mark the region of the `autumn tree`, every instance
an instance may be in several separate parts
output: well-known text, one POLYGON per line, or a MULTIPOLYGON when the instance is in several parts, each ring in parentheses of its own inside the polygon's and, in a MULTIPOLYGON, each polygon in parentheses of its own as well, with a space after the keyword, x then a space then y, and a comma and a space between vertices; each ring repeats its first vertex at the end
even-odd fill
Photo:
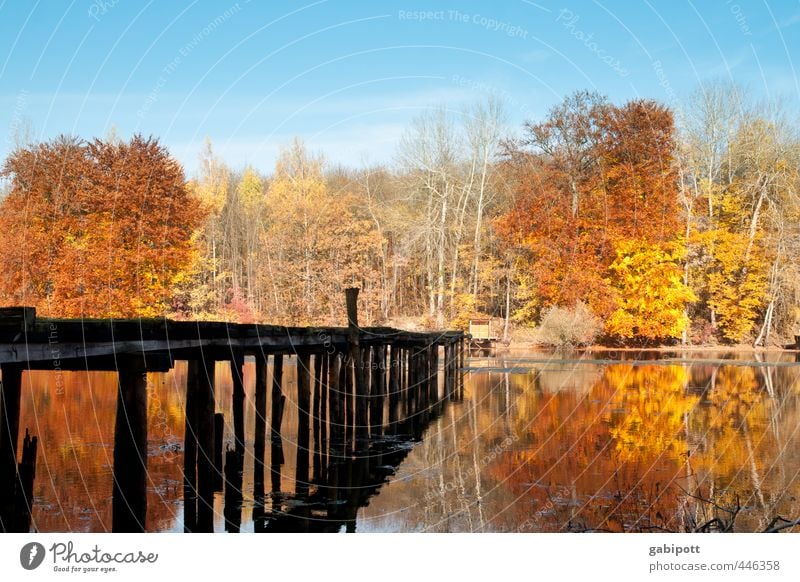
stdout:
MULTIPOLYGON (((646 289, 631 282, 653 269, 673 272, 678 255, 664 252, 665 245, 674 244, 680 232, 676 175, 673 162, 674 135, 671 111, 653 102, 640 100, 616 107, 594 93, 578 93, 554 108, 544 122, 526 125, 526 137, 506 152, 517 189, 517 205, 498 220, 497 226, 507 247, 517 252, 518 285, 525 295, 517 310, 521 320, 536 320, 541 309, 552 305, 569 307, 584 301, 603 319, 615 314, 619 325, 613 325, 608 332, 628 336, 639 326, 622 317, 624 313, 637 319, 629 307, 644 298, 629 295, 646 289), (623 274, 626 257, 632 247, 641 246, 643 240, 647 249, 643 272, 623 274), (624 262, 611 269, 616 259, 624 262)), ((660 306, 672 311, 670 301, 660 306)), ((672 284, 672 274, 663 280, 672 284)))
POLYGON ((774 326, 788 332, 797 322, 797 288, 791 256, 798 249, 797 232, 792 227, 798 217, 798 140, 778 106, 756 105, 742 89, 727 83, 709 83, 700 87, 690 100, 683 126, 680 153, 681 195, 686 211, 686 238, 689 251, 685 279, 700 298, 695 311, 698 319, 708 318, 721 339, 732 342, 752 340, 756 343, 766 343, 774 326))
MULTIPOLYGON (((309 154, 301 142, 295 141, 279 158, 266 198, 265 228, 262 234, 264 259, 259 266, 260 284, 268 288, 269 296, 264 309, 272 321, 302 325, 341 322, 341 300, 345 287, 375 288, 381 278, 374 269, 375 257, 382 243, 371 222, 358 218, 353 211, 354 201, 348 192, 330 193, 323 176, 322 160, 309 154)), ((365 322, 376 316, 375 294, 365 298, 365 322)))
POLYGON ((634 338, 651 342, 668 340, 679 337, 689 324, 689 319, 686 313, 686 305, 697 299, 694 293, 683 283, 680 263, 682 259, 682 249, 676 245, 661 244, 632 240, 622 240, 617 246, 615 259, 609 267, 609 281, 615 292, 616 309, 611 314, 606 322, 606 334, 629 340, 634 338))
POLYGON ((191 200, 186 190, 182 168, 155 139, 135 136, 129 142, 96 140, 86 142, 64 137, 16 150, 6 161, 2 174, 11 180, 11 191, 2 203, 0 249, 4 275, 0 287, 5 304, 34 305, 45 315, 111 317, 155 316, 167 313, 173 291, 192 259, 192 236, 203 220, 204 208, 191 200))

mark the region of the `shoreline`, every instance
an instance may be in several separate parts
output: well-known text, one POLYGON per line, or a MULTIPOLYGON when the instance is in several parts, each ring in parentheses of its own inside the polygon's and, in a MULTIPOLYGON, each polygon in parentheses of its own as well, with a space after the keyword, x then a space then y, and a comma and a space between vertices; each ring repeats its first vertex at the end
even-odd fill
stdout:
MULTIPOLYGON (((777 346, 755 347, 744 344, 734 345, 688 345, 641 347, 617 347, 594 344, 586 347, 572 348, 571 351, 592 353, 597 352, 709 352, 736 353, 800 353, 800 347, 785 348, 777 346)), ((512 342, 507 346, 499 344, 495 347, 495 351, 514 351, 518 350, 535 351, 551 351, 556 348, 539 345, 532 343, 512 342)))

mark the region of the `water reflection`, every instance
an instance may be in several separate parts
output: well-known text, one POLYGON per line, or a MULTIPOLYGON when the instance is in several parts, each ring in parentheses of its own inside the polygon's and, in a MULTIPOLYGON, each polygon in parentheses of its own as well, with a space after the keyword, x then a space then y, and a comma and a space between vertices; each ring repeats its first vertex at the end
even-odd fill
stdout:
POLYGON ((657 354, 624 354, 633 363, 609 363, 604 353, 600 363, 556 361, 540 356, 470 363, 475 369, 485 365, 489 372, 472 371, 464 404, 451 410, 426 434, 426 438, 376 500, 358 513, 362 531, 693 531, 700 528, 718 529, 733 522, 735 531, 762 531, 775 516, 800 516, 798 405, 800 397, 800 368, 774 357, 768 365, 745 365, 738 357, 696 356, 687 363, 652 361, 657 354), (497 372, 506 368, 518 373, 497 372))
MULTIPOLYGON (((411 427, 396 427, 365 450, 345 452, 332 449, 334 433, 311 420, 310 440, 298 443, 297 370, 295 358, 283 361, 282 439, 266 447, 266 483, 254 482, 255 363, 248 360, 244 367, 246 452, 240 466, 231 463, 230 486, 216 493, 213 510, 215 531, 673 531, 684 531, 733 523, 736 531, 761 531, 776 516, 800 518, 800 435, 796 429, 800 420, 800 369, 790 357, 747 364, 744 356, 651 354, 621 352, 562 360, 539 354, 470 360, 463 400, 438 411, 416 440, 411 427)), ((115 373, 63 373, 57 382, 52 373, 33 372, 24 384, 20 424, 40 436, 31 527, 39 531, 111 531, 113 443, 117 382, 115 373)), ((186 365, 180 361, 172 372, 148 374, 147 531, 183 531, 183 456, 186 365)), ((233 385, 228 365, 216 367, 217 408, 226 418, 222 443, 236 461, 231 405, 233 385)), ((313 384, 312 412, 321 406, 313 384)), ((388 407, 382 417, 390 424, 393 413, 388 407)), ((274 410, 271 393, 264 409, 274 410)), ((271 365, 266 386, 273 385, 271 365)))

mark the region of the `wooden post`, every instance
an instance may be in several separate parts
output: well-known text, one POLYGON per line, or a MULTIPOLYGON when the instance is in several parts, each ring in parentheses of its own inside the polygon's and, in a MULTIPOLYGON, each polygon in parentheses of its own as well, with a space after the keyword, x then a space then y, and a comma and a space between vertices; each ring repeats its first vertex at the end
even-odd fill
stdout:
POLYGON ((144 359, 139 356, 128 356, 120 358, 120 368, 118 372, 118 389, 113 456, 114 462, 114 481, 112 497, 112 532, 144 532, 147 506, 146 498, 147 454, 147 406, 146 371, 144 359))
POLYGON ((352 439, 354 420, 353 389, 354 391, 354 364, 350 353, 344 359, 343 365, 341 371, 343 377, 340 381, 340 388, 343 392, 344 418, 344 437, 346 442, 350 442, 352 439))
POLYGON ((33 501, 33 485, 35 477, 38 440, 36 436, 31 437, 26 428, 23 444, 21 461, 18 467, 19 478, 15 501, 16 507, 16 514, 14 522, 14 531, 25 533, 29 532, 33 501))
POLYGON ((218 473, 215 463, 214 454, 215 434, 215 360, 210 353, 201 351, 201 361, 198 380, 198 457, 198 500, 197 531, 207 533, 213 532, 213 520, 214 510, 213 506, 215 486, 218 479, 218 473))
POLYGON ((458 388, 459 400, 463 399, 464 385, 464 369, 466 366, 466 359, 465 340, 462 336, 459 340, 459 352, 460 356, 458 374, 458 388))
POLYGON ((419 384, 420 412, 422 426, 426 425, 428 421, 430 408, 429 407, 429 366, 427 350, 423 345, 418 348, 418 356, 419 376, 420 380, 419 384))
POLYGON ((214 413, 214 470, 214 491, 223 491, 223 447, 224 425, 224 414, 220 413, 214 413))
POLYGON ((235 451, 240 457, 244 458, 245 446, 244 411, 245 395, 243 378, 244 372, 244 355, 240 352, 235 352, 230 361, 233 391, 232 392, 232 400, 235 446, 235 451))
POLYGON ((408 347, 408 369, 407 404, 408 410, 407 417, 410 421, 413 427, 417 420, 417 384, 418 380, 417 375, 417 360, 414 346, 408 347))
POLYGON ((321 382, 320 409, 320 440, 321 462, 321 471, 323 479, 327 471, 328 443, 328 437, 329 431, 328 426, 329 412, 328 414, 329 370, 331 357, 327 353, 322 355, 321 382))
POLYGON ((280 468, 284 461, 284 456, 282 444, 281 431, 282 420, 285 403, 285 397, 282 393, 282 381, 283 357, 280 353, 273 356, 273 378, 271 396, 271 474, 272 492, 280 492, 280 468))
POLYGON ((362 345, 359 349, 359 358, 357 363, 356 384, 356 439, 363 441, 367 441, 369 437, 369 414, 371 377, 370 370, 370 348, 362 345))
POLYGON ((437 410, 437 414, 441 412, 441 399, 439 395, 438 364, 438 356, 439 348, 438 344, 435 343, 429 346, 430 372, 431 400, 437 410))
POLYGON ((225 531, 233 533, 238 533, 241 528, 241 510, 243 497, 242 488, 242 464, 243 456, 235 450, 226 450, 224 471, 225 476, 224 506, 223 511, 225 522, 225 531))
POLYGON ((322 360, 323 356, 320 352, 314 355, 314 371, 312 407, 313 447, 314 452, 313 457, 313 480, 319 480, 321 471, 322 459, 321 444, 320 440, 321 434, 321 417, 320 417, 322 382, 322 360))
MULTIPOLYGON (((343 422, 344 416, 342 406, 343 400, 340 387, 340 379, 342 368, 342 359, 341 354, 337 353, 331 357, 331 361, 329 369, 330 415, 330 438, 331 456, 334 457, 342 445, 344 430, 343 422)), ((336 463, 339 459, 333 458, 328 463, 336 463)))
POLYGON ((266 423, 267 381, 267 356, 263 354, 256 354, 255 415, 254 456, 254 497, 264 496, 264 482, 265 470, 264 461, 265 457, 266 423))
POLYGON ((357 301, 359 293, 359 288, 346 288, 345 291, 347 316, 348 320, 348 330, 355 329, 357 333, 358 328, 357 301))
POLYGON ((16 477, 19 424, 21 389, 22 366, 15 364, 2 364, 2 381, 0 385, 0 494, 1 492, 0 503, 4 503, 13 493, 16 477))
POLYGON ((385 346, 381 345, 372 346, 372 367, 370 419, 370 438, 372 439, 381 436, 383 428, 383 415, 385 392, 385 385, 386 351, 385 346))
POLYGON ((19 427, 19 417, 21 390, 22 367, 16 364, 2 364, 2 382, 0 382, 0 532, 9 532, 15 530, 14 517, 15 509, 14 505, 15 491, 17 480, 17 467, 16 458, 19 427))
POLYGON ((184 532, 192 532, 196 530, 197 508, 197 424, 198 420, 197 403, 197 393, 199 389, 199 362, 195 359, 187 361, 187 369, 185 417, 184 456, 184 532))
POLYGON ((400 350, 396 344, 390 345, 389 395, 389 434, 395 435, 397 430, 398 411, 398 407, 400 392, 400 350))
POLYGON ((310 357, 307 353, 298 355, 297 374, 298 434, 296 472, 296 487, 295 491, 297 495, 304 495, 308 493, 309 485, 309 427, 310 389, 310 357))
POLYGON ((454 390, 453 365, 452 367, 453 359, 452 355, 453 349, 451 342, 444 345, 444 364, 445 382, 446 392, 448 400, 453 400, 455 397, 454 390))
POLYGON ((369 389, 368 385, 369 379, 364 362, 365 351, 360 346, 357 308, 358 288, 345 288, 348 323, 348 338, 351 359, 353 364, 353 372, 355 399, 355 422, 357 438, 363 438, 368 429, 368 407, 369 389))

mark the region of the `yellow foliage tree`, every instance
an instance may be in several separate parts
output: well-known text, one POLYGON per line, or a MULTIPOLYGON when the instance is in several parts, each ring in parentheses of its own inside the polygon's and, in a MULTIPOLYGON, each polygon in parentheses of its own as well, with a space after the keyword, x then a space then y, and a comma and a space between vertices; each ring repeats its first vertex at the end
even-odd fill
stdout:
POLYGON ((655 365, 635 366, 621 364, 608 367, 603 377, 603 382, 608 383, 614 390, 610 407, 611 411, 624 411, 624 413, 612 413, 608 419, 610 435, 615 443, 615 453, 619 459, 625 461, 650 459, 666 453, 677 461, 677 454, 686 450, 686 444, 683 435, 686 415, 693 410, 698 401, 698 397, 687 393, 688 372, 685 368, 677 366, 659 366, 655 365))
POLYGON ((615 291, 617 308, 606 321, 606 333, 628 339, 635 338, 654 340, 679 337, 689 323, 686 313, 686 305, 696 300, 696 296, 683 282, 681 269, 678 263, 683 258, 683 248, 675 244, 654 244, 637 240, 622 240, 616 244, 616 258, 609 268, 610 274, 608 282, 615 291))

